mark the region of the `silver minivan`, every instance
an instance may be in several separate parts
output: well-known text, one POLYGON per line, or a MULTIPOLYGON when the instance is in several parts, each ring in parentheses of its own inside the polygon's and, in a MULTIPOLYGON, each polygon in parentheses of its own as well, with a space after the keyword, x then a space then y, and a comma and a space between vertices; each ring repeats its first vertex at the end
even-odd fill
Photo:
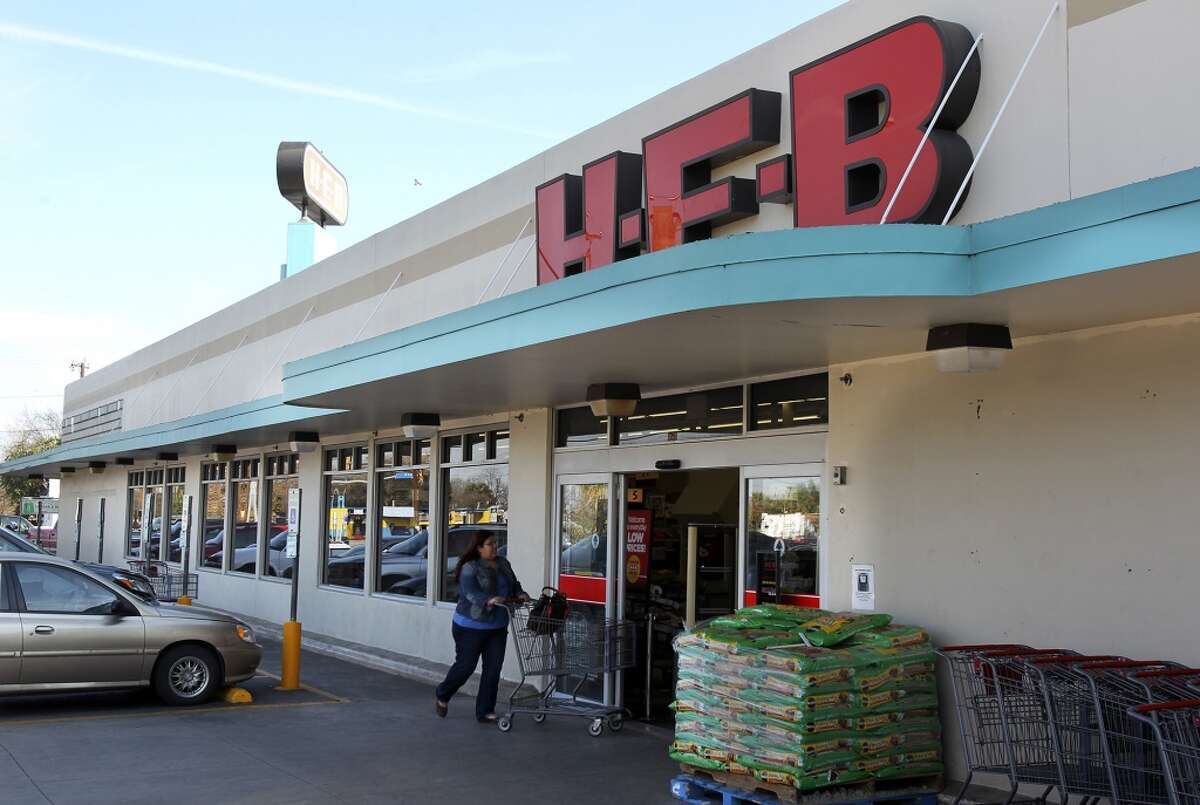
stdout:
POLYGON ((9 694, 149 687, 168 705, 192 705, 206 701, 220 688, 253 677, 263 653, 249 626, 225 614, 201 608, 162 603, 114 583, 110 578, 62 558, 31 553, 0 553, 0 695, 9 694))

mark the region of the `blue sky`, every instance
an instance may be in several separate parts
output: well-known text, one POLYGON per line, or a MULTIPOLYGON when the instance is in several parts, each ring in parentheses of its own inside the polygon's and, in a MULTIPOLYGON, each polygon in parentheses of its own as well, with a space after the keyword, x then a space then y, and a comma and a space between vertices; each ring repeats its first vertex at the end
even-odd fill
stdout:
POLYGON ((72 377, 67 364, 84 357, 96 369, 268 285, 278 277, 286 226, 296 216, 274 187, 274 152, 280 139, 312 140, 344 172, 350 184, 350 221, 336 235, 343 248, 463 190, 570 136, 839 4, 840 0, 638 3, 316 3, 0 2, 0 272, 5 294, 5 337, 0 340, 0 443, 22 408, 61 407, 60 389, 72 377))

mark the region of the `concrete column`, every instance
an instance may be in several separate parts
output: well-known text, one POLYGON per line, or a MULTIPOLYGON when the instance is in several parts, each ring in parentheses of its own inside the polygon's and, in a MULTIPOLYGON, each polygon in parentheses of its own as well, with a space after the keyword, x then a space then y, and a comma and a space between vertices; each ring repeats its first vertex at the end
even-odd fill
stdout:
POLYGON ((551 409, 532 409, 512 414, 510 421, 510 434, 508 558, 529 594, 534 596, 547 581, 549 572, 549 549, 552 506, 551 493, 551 447, 553 415, 551 409))

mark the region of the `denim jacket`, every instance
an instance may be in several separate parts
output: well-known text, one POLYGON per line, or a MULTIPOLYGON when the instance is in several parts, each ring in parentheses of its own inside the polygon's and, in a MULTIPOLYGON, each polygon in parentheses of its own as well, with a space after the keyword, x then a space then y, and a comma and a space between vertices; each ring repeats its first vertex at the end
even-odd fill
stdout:
POLYGON ((509 562, 503 557, 496 557, 494 568, 482 560, 473 560, 462 567, 459 580, 459 599, 455 611, 475 621, 486 622, 495 622, 498 628, 507 624, 507 613, 498 607, 486 608, 485 603, 497 593, 497 574, 503 574, 507 577, 510 596, 515 597, 525 594, 509 562))

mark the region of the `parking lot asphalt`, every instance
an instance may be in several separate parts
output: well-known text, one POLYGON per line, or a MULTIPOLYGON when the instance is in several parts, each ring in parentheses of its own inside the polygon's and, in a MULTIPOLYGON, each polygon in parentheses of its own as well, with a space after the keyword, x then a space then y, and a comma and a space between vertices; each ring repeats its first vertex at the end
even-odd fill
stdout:
POLYGON ((542 725, 519 717, 508 734, 474 720, 472 699, 457 696, 445 721, 434 717, 432 686, 309 652, 302 657, 302 692, 275 691, 279 669, 279 644, 264 639, 264 674, 242 685, 254 694, 254 704, 213 703, 193 708, 164 708, 147 691, 0 699, 0 805, 102 803, 393 803, 431 805, 446 803, 668 803, 668 782, 677 769, 667 756, 668 735, 631 722, 619 733, 590 738, 582 718, 550 718, 542 725))

